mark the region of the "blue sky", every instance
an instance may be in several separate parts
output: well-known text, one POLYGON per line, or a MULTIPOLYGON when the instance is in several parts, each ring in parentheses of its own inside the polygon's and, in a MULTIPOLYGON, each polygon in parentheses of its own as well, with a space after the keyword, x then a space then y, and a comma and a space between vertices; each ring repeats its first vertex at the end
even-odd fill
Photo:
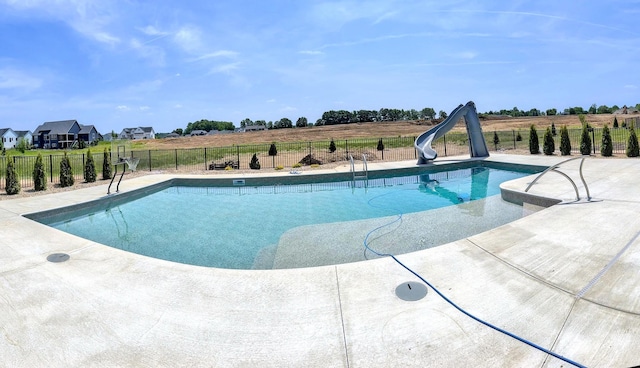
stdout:
POLYGON ((599 105, 634 105, 640 102, 640 1, 441 1, 410 0, 324 1, 226 1, 10 0, 0 0, 0 128, 10 127, 17 130, 32 130, 45 121, 75 119, 84 124, 94 124, 102 133, 134 126, 153 126, 157 132, 169 132, 201 119, 232 121, 237 127, 242 119, 273 121, 286 117, 294 122, 303 115, 312 123, 325 111, 390 108, 450 110, 472 99, 480 112, 517 106, 520 110, 599 105))

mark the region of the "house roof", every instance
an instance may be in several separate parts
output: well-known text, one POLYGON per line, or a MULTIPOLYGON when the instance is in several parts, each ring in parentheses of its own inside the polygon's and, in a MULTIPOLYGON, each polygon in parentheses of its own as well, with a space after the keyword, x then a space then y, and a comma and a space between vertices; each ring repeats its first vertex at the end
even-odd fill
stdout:
POLYGON ((41 133, 45 132, 51 134, 65 134, 69 132, 74 124, 77 124, 77 120, 63 120, 65 121, 60 121, 46 122, 41 125, 37 127, 33 134, 35 136, 41 133))
POLYGON ((0 136, 2 136, 9 130, 11 129, 9 128, 2 128, 4 129, 0 129, 0 136))
POLYGON ((96 130, 97 133, 97 130, 94 125, 84 125, 80 124, 80 128, 81 128, 79 132, 81 134, 89 134, 92 130, 96 130))
POLYGON ((15 131, 15 133, 16 133, 18 137, 23 137, 28 134, 31 134, 31 132, 27 130, 28 131, 15 131))
POLYGON ((141 129, 146 133, 150 133, 154 130, 153 129, 152 127, 140 127, 140 129, 141 129))

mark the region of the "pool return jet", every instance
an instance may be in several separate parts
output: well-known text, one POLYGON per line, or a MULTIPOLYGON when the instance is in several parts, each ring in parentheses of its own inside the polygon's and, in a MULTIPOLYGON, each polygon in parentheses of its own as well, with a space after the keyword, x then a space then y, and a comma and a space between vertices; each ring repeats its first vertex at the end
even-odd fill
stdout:
POLYGON ((443 136, 454 127, 460 118, 464 117, 467 133, 469 137, 469 147, 471 157, 489 157, 489 152, 482 132, 475 105, 473 101, 469 101, 466 105, 460 105, 443 121, 434 127, 417 137, 414 143, 419 155, 417 165, 425 164, 433 160, 437 157, 437 153, 432 147, 432 142, 443 136))

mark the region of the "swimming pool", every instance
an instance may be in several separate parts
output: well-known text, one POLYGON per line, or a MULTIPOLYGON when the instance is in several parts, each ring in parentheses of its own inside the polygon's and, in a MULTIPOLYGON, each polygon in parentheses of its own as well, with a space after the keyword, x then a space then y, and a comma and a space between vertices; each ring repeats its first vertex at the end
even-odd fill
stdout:
POLYGON ((362 181, 347 181, 285 185, 254 185, 215 187, 190 184, 167 187, 128 202, 103 204, 71 212, 62 218, 58 216, 43 217, 37 220, 63 231, 123 250, 166 260, 202 266, 241 269, 293 268, 359 261, 372 258, 373 254, 364 252, 363 241, 368 232, 388 223, 371 237, 371 245, 377 249, 397 254, 428 248, 466 237, 512 221, 522 216, 522 208, 502 201, 499 195, 499 184, 531 173, 477 166, 447 171, 423 170, 417 174, 398 176, 384 176, 362 181))

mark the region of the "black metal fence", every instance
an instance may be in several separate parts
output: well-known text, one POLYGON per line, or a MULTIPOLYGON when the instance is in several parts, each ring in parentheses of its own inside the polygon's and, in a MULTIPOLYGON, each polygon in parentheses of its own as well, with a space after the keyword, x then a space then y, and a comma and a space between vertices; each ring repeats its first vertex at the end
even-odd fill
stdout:
MULTIPOLYGON (((416 137, 386 137, 388 138, 336 140, 328 141, 274 143, 277 153, 273 156, 272 144, 261 144, 185 149, 157 150, 132 150, 127 155, 140 159, 136 170, 155 171, 159 170, 170 171, 199 172, 208 170, 223 169, 227 166, 236 169, 250 169, 249 165, 254 154, 258 160, 261 170, 271 170, 286 169, 313 164, 321 165, 331 163, 348 162, 350 154, 358 161, 365 153, 369 162, 382 161, 400 161, 417 159, 418 155, 413 145, 416 137)), ((490 151, 510 152, 528 154, 529 147, 530 129, 487 132, 483 132, 490 151)), ((4 190, 6 183, 6 169, 8 160, 12 160, 22 188, 30 190, 34 186, 32 175, 36 156, 0 156, 0 189, 4 190)), ((468 135, 463 132, 448 133, 431 144, 440 157, 462 155, 468 154, 468 135)), ((42 155, 49 186, 58 185, 60 166, 63 154, 42 155)), ((614 155, 624 155, 630 131, 624 128, 610 130, 612 138, 614 155)), ((76 154, 70 153, 69 157, 76 182, 83 181, 83 170, 87 159, 86 154, 76 154)), ((602 139, 602 128, 596 128, 589 131, 592 141, 592 154, 599 155, 602 139)), ((570 129, 569 134, 573 154, 580 154, 581 129, 570 129)), ((103 153, 92 154, 98 176, 98 180, 102 180, 103 153)), ((559 155, 560 133, 558 129, 555 139, 555 154, 559 155)), ((537 130, 540 148, 542 152, 544 131, 537 130)))

